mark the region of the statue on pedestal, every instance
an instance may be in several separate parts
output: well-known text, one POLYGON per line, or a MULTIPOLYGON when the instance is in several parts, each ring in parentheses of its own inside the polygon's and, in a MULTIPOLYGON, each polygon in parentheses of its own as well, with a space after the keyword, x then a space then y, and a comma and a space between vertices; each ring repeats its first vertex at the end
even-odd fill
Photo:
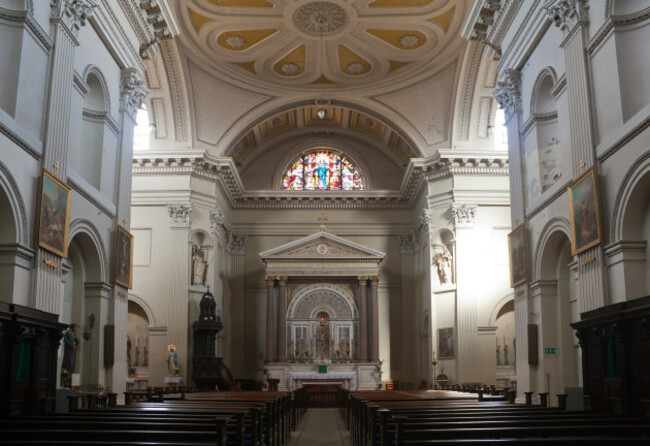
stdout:
POLYGON ((169 374, 171 376, 179 376, 180 369, 180 365, 178 355, 176 351, 176 347, 171 343, 168 347, 167 365, 169 374))

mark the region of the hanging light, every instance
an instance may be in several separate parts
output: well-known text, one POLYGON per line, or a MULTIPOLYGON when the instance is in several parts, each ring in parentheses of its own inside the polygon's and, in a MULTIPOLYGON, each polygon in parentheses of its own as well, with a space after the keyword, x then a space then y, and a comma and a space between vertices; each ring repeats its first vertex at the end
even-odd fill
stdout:
MULTIPOLYGON (((324 77, 324 56, 323 33, 323 29, 321 26, 320 31, 320 47, 321 69, 321 73, 324 77)), ((319 101, 315 101, 321 105, 317 111, 317 115, 319 119, 324 120, 327 115, 327 111, 322 104, 326 102, 322 97, 319 101)))

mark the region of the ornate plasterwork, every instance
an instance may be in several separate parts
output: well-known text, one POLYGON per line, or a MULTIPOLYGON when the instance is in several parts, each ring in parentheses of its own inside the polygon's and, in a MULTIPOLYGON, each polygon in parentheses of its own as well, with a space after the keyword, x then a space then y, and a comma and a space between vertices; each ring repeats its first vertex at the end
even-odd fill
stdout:
POLYGON ((228 233, 227 249, 230 253, 242 255, 246 253, 247 244, 248 240, 248 236, 232 232, 228 233))
POLYGON ((176 203, 167 205, 168 213, 170 217, 172 227, 190 227, 191 221, 192 203, 176 203))
POLYGON ((219 208, 215 208, 210 214, 210 218, 211 228, 213 232, 216 232, 223 227, 227 226, 227 219, 225 213, 219 208))
POLYGON ((431 233, 435 223, 434 222, 434 215, 433 210, 429 209, 423 209, 422 214, 419 218, 420 222, 424 227, 427 232, 427 233, 431 233))
POLYGON ((132 116, 135 117, 137 110, 145 99, 149 92, 149 91, 144 85, 144 81, 140 79, 136 69, 134 68, 127 68, 122 70, 121 89, 121 110, 126 112, 132 116))
POLYGON ((560 28, 565 34, 572 30, 575 25, 579 22, 588 20, 588 8, 589 8, 587 0, 549 0, 543 7, 545 10, 548 18, 554 23, 556 27, 560 28))
POLYGON ((52 17, 60 18, 70 31, 72 35, 76 37, 80 29, 85 26, 88 20, 93 14, 97 4, 95 0, 52 0, 50 4, 52 17))
POLYGON ((304 320, 314 318, 319 311, 326 311, 329 315, 331 319, 350 319, 354 318, 352 309, 349 302, 341 295, 341 291, 332 289, 334 285, 323 284, 322 286, 315 286, 317 289, 310 290, 302 296, 296 298, 294 303, 293 301, 288 310, 288 317, 292 319, 300 319, 304 320))
POLYGON ((400 241, 400 253, 405 254, 412 254, 419 251, 420 246, 419 237, 415 234, 409 234, 405 235, 399 235, 400 241))
POLYGON ((521 104, 521 88, 520 71, 513 69, 507 69, 503 71, 502 80, 498 82, 496 89, 492 92, 500 106, 506 113, 506 120, 508 120, 516 114, 520 110, 521 104))
POLYGON ((307 3, 301 6, 294 12, 293 21, 298 29, 308 34, 317 35, 325 35, 335 33, 341 29, 347 21, 347 17, 344 9, 334 3, 326 1, 319 1, 311 3, 307 3))
POLYGON ((454 222, 456 227, 474 226, 475 222, 477 210, 477 204, 457 203, 452 203, 451 211, 454 222))

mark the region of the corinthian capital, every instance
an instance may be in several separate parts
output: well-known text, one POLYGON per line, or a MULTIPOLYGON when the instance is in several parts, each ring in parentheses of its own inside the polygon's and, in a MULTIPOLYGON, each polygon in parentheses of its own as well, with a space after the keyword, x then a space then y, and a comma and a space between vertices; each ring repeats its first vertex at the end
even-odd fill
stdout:
POLYGON ((405 235, 400 235, 400 253, 405 254, 413 254, 419 250, 419 240, 417 234, 409 234, 405 235))
POLYGON ((176 204, 168 204, 167 206, 169 215, 172 221, 171 222, 172 226, 177 227, 189 227, 191 223, 191 219, 192 203, 178 203, 176 204))
POLYGON ((211 228, 213 232, 217 232, 226 222, 226 216, 224 212, 219 208, 215 208, 210 214, 211 228))
POLYGON ((501 108, 505 110, 506 114, 506 119, 509 120, 519 110, 521 102, 521 88, 520 73, 518 70, 510 69, 506 69, 503 74, 502 80, 498 82, 497 87, 492 93, 495 97, 501 108))
POLYGON ((430 209, 424 209, 422 214, 419 218, 421 223, 425 228, 426 232, 428 233, 432 232, 433 229, 435 224, 434 221, 433 211, 430 209))
POLYGON ((228 238, 227 247, 228 251, 234 254, 245 254, 247 246, 247 236, 231 232, 230 231, 228 238))
POLYGON ((66 25, 72 35, 76 37, 80 29, 85 26, 88 20, 92 15, 97 5, 96 0, 52 0, 50 3, 52 18, 59 19, 66 25))
POLYGON ((149 91, 144 85, 144 81, 139 78, 136 68, 127 68, 122 70, 121 89, 121 110, 135 117, 137 110, 145 99, 149 92, 149 91))
POLYGON ((457 203, 453 203, 451 208, 452 216, 454 220, 455 226, 473 226, 475 223, 476 213, 477 209, 477 205, 473 204, 462 203, 462 204, 457 203))
POLYGON ((573 29, 575 25, 581 21, 588 21, 588 0, 550 0, 543 6, 549 19, 566 34, 573 29))

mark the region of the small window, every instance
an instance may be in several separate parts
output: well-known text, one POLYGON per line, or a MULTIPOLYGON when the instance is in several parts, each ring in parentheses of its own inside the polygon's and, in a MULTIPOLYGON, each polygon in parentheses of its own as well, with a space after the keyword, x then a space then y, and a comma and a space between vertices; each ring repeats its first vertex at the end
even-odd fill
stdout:
POLYGON ((152 129, 150 125, 148 112, 144 104, 137 110, 136 121, 136 125, 134 128, 134 139, 133 150, 138 151, 149 150, 150 136, 152 129))
POLYGON ((332 151, 323 150, 302 155, 289 166, 284 177, 282 186, 282 190, 364 190, 363 180, 357 168, 345 155, 332 151))

